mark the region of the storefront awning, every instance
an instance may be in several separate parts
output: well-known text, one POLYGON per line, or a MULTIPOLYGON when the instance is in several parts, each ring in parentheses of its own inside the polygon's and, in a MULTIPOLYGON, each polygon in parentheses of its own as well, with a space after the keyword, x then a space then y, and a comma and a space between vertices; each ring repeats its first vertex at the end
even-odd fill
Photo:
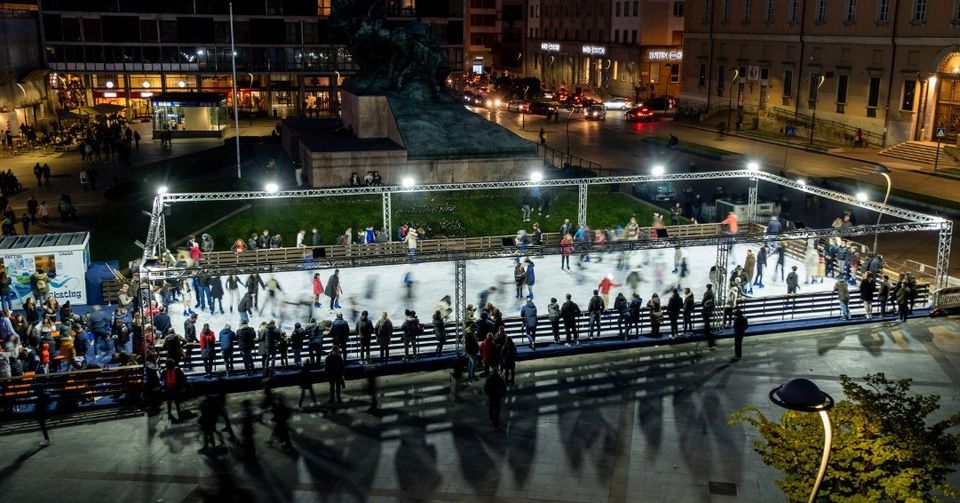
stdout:
POLYGON ((224 105, 226 101, 226 95, 221 93, 205 92, 182 92, 180 93, 172 92, 158 94, 150 97, 150 101, 155 104, 169 104, 169 106, 185 106, 190 107, 215 106, 224 105))

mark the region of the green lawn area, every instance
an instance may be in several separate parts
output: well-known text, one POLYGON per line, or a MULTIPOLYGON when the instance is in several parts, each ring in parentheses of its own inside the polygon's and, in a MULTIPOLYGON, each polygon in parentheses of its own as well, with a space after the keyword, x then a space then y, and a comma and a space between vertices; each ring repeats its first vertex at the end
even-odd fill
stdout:
MULTIPOLYGON (((234 240, 268 228, 271 233, 280 233, 288 247, 294 244, 297 231, 303 227, 309 235, 311 227, 317 227, 325 244, 332 244, 349 227, 356 231, 370 225, 379 228, 382 224, 380 196, 320 198, 305 200, 267 200, 250 202, 251 207, 204 231, 212 235, 219 249, 227 249, 234 240)), ((446 193, 395 194, 392 201, 392 220, 395 228, 403 222, 429 228, 432 238, 442 235, 453 237, 514 234, 521 227, 531 228, 521 222, 521 190, 505 189, 446 193)), ((588 196, 588 223, 595 228, 626 224, 632 215, 643 225, 649 224, 655 208, 624 193, 610 192, 610 186, 591 186, 588 196)), ((190 218, 191 215, 206 215, 209 221, 225 214, 222 210, 210 211, 204 206, 212 203, 175 204, 168 220, 168 239, 175 239, 203 228, 202 221, 190 218)), ((540 223, 545 232, 556 232, 566 217, 576 222, 577 191, 572 189, 557 189, 549 218, 533 216, 533 220, 540 223)))
MULTIPOLYGON (((106 200, 97 213, 91 215, 91 227, 94 231, 91 240, 91 255, 94 260, 120 259, 121 268, 125 267, 127 261, 140 256, 143 251, 134 245, 134 240, 145 241, 149 220, 141 211, 150 211, 157 186, 168 185, 177 192, 196 192, 237 190, 241 188, 235 178, 225 175, 223 159, 229 159, 233 152, 224 146, 212 149, 133 168, 119 181, 105 192, 106 200)), ((177 239, 181 236, 172 229, 197 227, 209 223, 243 205, 241 201, 219 201, 208 203, 198 203, 192 212, 174 211, 166 218, 169 239, 177 239)), ((243 151, 244 163, 256 156, 246 147, 243 151)))

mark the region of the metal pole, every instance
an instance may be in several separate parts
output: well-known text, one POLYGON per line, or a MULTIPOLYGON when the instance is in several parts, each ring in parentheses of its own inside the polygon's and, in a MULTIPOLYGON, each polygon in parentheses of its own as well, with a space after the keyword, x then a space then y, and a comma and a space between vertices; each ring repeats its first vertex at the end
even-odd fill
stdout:
MULTIPOLYGON (((887 184, 885 196, 882 205, 885 208, 891 191, 892 183, 891 179, 887 173, 880 173, 885 179, 887 184)), ((873 248, 873 253, 876 255, 878 251, 878 232, 875 232, 873 248)), ((883 214, 882 212, 878 212, 877 225, 879 225, 883 214)))
POLYGON ((727 119, 725 127, 725 131, 730 131, 730 125, 732 110, 733 86, 739 75, 739 69, 734 69, 734 76, 731 82, 728 97, 728 110, 727 119))
POLYGON ((384 192, 382 195, 382 211, 383 225, 387 233, 387 240, 388 242, 392 241, 392 207, 391 192, 384 192))
POLYGON ((953 221, 949 220, 944 220, 941 225, 938 242, 938 251, 936 269, 936 279, 935 286, 936 290, 934 294, 933 306, 939 306, 940 303, 941 291, 948 286, 950 254, 951 250, 953 221))
POLYGON ((832 425, 827 411, 822 409, 819 413, 823 423, 825 439, 824 440, 824 449, 818 474, 808 503, 814 503, 818 494, 821 483, 824 477, 826 468, 829 460, 832 443, 832 425))
POLYGON ((578 224, 586 226, 587 221, 587 210, 588 190, 589 186, 585 184, 578 184, 578 224))
POLYGON ((812 118, 810 130, 809 143, 813 145, 814 139, 814 133, 819 90, 824 82, 825 76, 821 74, 818 77, 819 81, 816 87, 815 93, 813 99, 813 103, 812 118))
POLYGON ((237 89, 236 56, 234 30, 234 20, 233 15, 232 2, 229 2, 229 9, 231 46, 231 52, 232 82, 235 128, 236 159, 237 165, 237 177, 241 179, 240 133, 239 122, 239 98, 237 89))
POLYGON ((935 156, 934 171, 935 172, 937 172, 938 168, 938 164, 940 153, 941 143, 941 139, 939 135, 937 135, 937 143, 935 156))

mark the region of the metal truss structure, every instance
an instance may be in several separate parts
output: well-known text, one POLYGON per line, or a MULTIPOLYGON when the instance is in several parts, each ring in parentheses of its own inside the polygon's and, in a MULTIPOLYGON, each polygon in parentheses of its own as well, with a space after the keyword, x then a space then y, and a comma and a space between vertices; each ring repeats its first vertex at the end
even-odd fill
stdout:
POLYGON ((466 269, 466 260, 457 260, 455 263, 455 285, 454 314, 457 324, 455 330, 455 342, 458 354, 462 351, 461 344, 464 326, 463 321, 465 317, 467 302, 466 269))
POLYGON ((723 309, 725 305, 726 297, 726 289, 728 274, 729 255, 733 245, 733 240, 730 238, 720 240, 717 246, 716 274, 717 280, 714 286, 715 303, 712 320, 715 327, 721 326, 723 317, 723 309))
MULTIPOLYGON (((734 170, 728 171, 603 177, 571 179, 522 180, 400 186, 329 188, 267 192, 170 193, 158 195, 154 201, 152 215, 141 265, 141 275, 151 279, 170 279, 194 276, 198 274, 217 275, 258 271, 262 272, 327 268, 341 268, 406 263, 409 259, 406 255, 309 259, 285 262, 268 262, 251 266, 222 266, 211 268, 166 267, 158 259, 165 253, 167 245, 164 221, 164 207, 169 204, 221 200, 242 200, 295 199, 373 195, 382 195, 384 226, 391 235, 392 193, 407 193, 545 187, 578 187, 578 222, 585 224, 587 220, 587 194, 590 185, 601 185, 656 182, 727 179, 744 179, 767 182, 894 217, 899 222, 832 229, 806 229, 780 233, 779 239, 810 239, 822 237, 851 237, 884 233, 923 231, 939 231, 939 239, 935 288, 939 291, 947 285, 952 222, 942 218, 871 201, 860 201, 851 195, 810 185, 761 171, 734 170)), ((725 252, 720 250, 732 242, 763 242, 769 237, 761 233, 687 238, 670 237, 661 239, 608 243, 605 248, 612 251, 665 248, 679 246, 718 246, 718 260, 725 252)), ((501 247, 476 250, 452 250, 429 254, 418 253, 417 260, 439 262, 512 256, 514 250, 501 247)), ((559 254, 559 248, 555 246, 542 249, 542 254, 559 254)), ((723 297, 722 281, 717 290, 718 307, 723 297)), ((462 310, 458 315, 458 323, 462 323, 462 310)), ((754 207, 756 194, 751 191, 754 207)), ((458 307, 465 310, 458 300, 458 307)))

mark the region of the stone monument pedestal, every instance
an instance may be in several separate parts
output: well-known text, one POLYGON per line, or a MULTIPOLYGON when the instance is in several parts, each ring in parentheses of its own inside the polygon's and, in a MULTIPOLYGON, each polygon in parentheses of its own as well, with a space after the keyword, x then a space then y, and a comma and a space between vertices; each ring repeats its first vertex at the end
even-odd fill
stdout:
POLYGON ((385 185, 400 185, 402 178, 411 177, 418 183, 448 183, 527 179, 531 172, 542 169, 542 163, 537 154, 536 145, 470 112, 454 99, 442 101, 419 101, 395 94, 356 94, 342 90, 342 128, 338 131, 333 123, 306 119, 293 119, 283 121, 284 137, 292 140, 284 143, 291 156, 301 161, 306 183, 314 187, 342 186, 348 183, 352 172, 362 177, 369 171, 379 171, 385 185))

